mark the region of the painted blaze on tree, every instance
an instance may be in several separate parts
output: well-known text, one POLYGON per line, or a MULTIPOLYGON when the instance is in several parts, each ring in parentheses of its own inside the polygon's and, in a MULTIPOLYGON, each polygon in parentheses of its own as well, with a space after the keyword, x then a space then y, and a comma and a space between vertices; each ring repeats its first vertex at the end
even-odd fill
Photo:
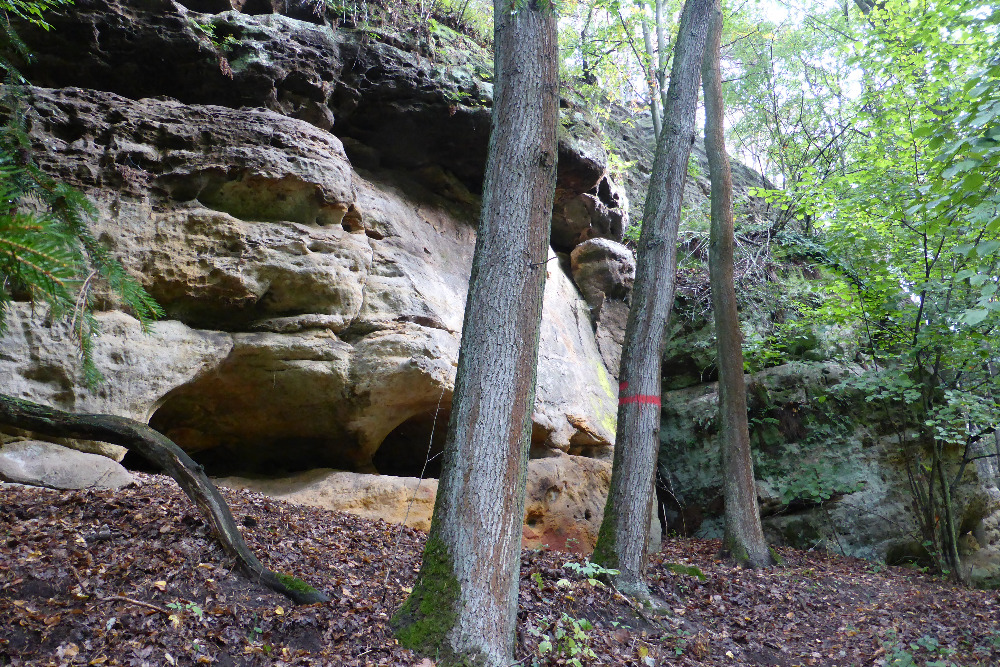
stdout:
POLYGON ((648 527, 651 515, 654 473, 659 442, 659 431, 662 352, 666 326, 674 298, 677 239, 688 161, 695 134, 695 112, 697 107, 701 65, 712 0, 686 0, 680 21, 664 114, 667 121, 658 138, 639 242, 636 275, 626 330, 620 371, 621 387, 612 478, 605 511, 593 557, 594 561, 619 571, 614 583, 626 594, 647 599, 648 591, 643 580, 647 558, 648 527), (651 396, 655 401, 639 400, 651 396))
POLYGON ((469 289, 454 396, 433 520, 418 580, 409 598, 392 619, 402 645, 440 657, 448 664, 507 665, 512 663, 527 459, 535 391, 535 374, 556 169, 556 137, 559 98, 556 19, 550 3, 515 4, 500 0, 495 3, 495 99, 481 215, 469 289))

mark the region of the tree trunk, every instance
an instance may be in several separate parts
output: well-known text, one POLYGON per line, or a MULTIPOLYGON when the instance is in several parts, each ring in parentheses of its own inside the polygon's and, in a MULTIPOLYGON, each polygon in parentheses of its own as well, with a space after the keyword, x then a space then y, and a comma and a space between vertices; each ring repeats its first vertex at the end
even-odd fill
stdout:
POLYGON ((647 84, 650 97, 650 109, 654 130, 654 137, 658 137, 661 130, 661 94, 658 88, 658 76, 654 65, 655 57, 650 28, 648 19, 644 13, 641 19, 641 25, 647 61, 644 68, 646 73, 647 84))
POLYGON ((172 477, 197 506, 227 553, 236 559, 244 573, 252 579, 302 604, 328 601, 328 597, 300 580, 266 569, 249 549, 241 536, 226 502, 198 464, 173 442, 145 424, 120 416, 91 414, 74 414, 0 394, 0 423, 49 436, 93 440, 119 445, 137 452, 172 477))
POLYGON ((667 64, 667 42, 665 34, 665 21, 663 8, 664 0, 654 0, 655 12, 655 20, 657 39, 657 81, 663 107, 667 106, 666 96, 667 84, 666 78, 667 64))
POLYGON ((666 326, 674 299, 677 237, 688 161, 695 136, 695 114, 698 100, 700 71, 712 0, 686 0, 683 10, 675 49, 661 133, 658 138, 639 242, 636 274, 621 361, 618 417, 612 479, 603 519, 593 557, 596 562, 619 571, 614 582, 624 594, 644 598, 649 596, 643 579, 646 563, 654 476, 659 440, 662 348, 666 326))
POLYGON ((754 567, 772 566, 774 561, 762 530, 750 448, 742 341, 734 283, 734 234, 732 173, 726 152, 723 125, 724 116, 719 58, 723 18, 720 3, 715 0, 702 68, 706 119, 706 148, 711 178, 711 217, 709 263, 712 304, 716 328, 719 383, 720 434, 723 463, 723 482, 725 505, 725 533, 723 547, 739 564, 754 567))
POLYGON ((495 666, 512 664, 527 460, 535 389, 538 344, 556 171, 558 106, 559 102, 556 16, 551 4, 530 4, 513 12, 508 0, 495 0, 495 97, 491 138, 483 191, 482 217, 477 237, 451 415, 434 514, 417 584, 392 621, 400 641, 406 646, 440 656, 453 663, 495 666))

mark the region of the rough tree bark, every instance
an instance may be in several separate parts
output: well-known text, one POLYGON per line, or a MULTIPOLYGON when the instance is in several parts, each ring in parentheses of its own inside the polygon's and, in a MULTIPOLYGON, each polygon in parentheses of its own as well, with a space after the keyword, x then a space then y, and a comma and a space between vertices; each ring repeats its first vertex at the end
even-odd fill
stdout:
POLYGON ((720 1, 715 0, 702 67, 706 120, 705 141, 711 180, 711 216, 709 262, 712 305, 716 328, 719 383, 720 438, 723 462, 723 484, 725 504, 725 533, 723 547, 738 563, 753 567, 768 567, 774 562, 762 530, 750 448, 742 341, 734 282, 734 234, 732 174, 725 146, 723 123, 724 115, 719 58, 723 20, 720 1))
POLYGON ((234 558, 247 576, 301 604, 329 601, 327 596, 298 579, 268 570, 254 555, 243 540, 226 502, 198 464, 169 439, 142 423, 123 417, 111 415, 70 413, 0 394, 0 423, 48 436, 94 440, 122 446, 137 452, 172 477, 197 506, 227 553, 234 558))
POLYGON ((498 666, 512 664, 527 458, 536 382, 535 373, 556 170, 556 136, 559 101, 556 17, 548 0, 531 1, 515 9, 510 0, 495 0, 495 99, 481 215, 470 282, 454 396, 434 514, 417 583, 392 623, 403 645, 441 657, 449 663, 498 666))
POLYGON ((712 0, 687 0, 682 12, 663 117, 663 127, 658 140, 643 217, 644 222, 639 241, 635 284, 627 324, 620 371, 619 409, 611 485, 593 559, 604 566, 619 570, 614 582, 623 593, 642 598, 649 597, 644 580, 659 434, 661 379, 661 360, 666 326, 674 299, 677 237, 688 161, 695 136, 695 115, 699 94, 700 69, 712 0))

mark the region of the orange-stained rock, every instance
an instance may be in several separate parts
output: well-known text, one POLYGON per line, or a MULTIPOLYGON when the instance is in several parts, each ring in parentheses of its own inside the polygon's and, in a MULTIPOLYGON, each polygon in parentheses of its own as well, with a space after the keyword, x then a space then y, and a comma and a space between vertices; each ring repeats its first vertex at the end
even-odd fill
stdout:
POLYGON ((522 545, 529 548, 547 547, 590 554, 596 541, 610 480, 611 462, 577 456, 560 456, 530 461, 527 482, 524 525, 522 535, 522 545))

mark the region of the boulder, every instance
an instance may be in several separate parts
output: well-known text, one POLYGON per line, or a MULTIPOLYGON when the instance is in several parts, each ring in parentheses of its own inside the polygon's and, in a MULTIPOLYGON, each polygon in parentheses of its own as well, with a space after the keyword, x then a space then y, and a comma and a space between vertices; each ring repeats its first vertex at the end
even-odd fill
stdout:
POLYGON ((553 247, 562 250, 570 250, 589 239, 604 238, 619 242, 623 239, 626 228, 629 222, 628 201, 624 193, 605 175, 595 188, 582 194, 565 193, 554 202, 551 239, 553 247))
POLYGON ((364 474, 318 468, 305 472, 280 478, 256 478, 226 477, 213 480, 219 487, 233 489, 247 489, 292 503, 345 512, 371 520, 381 519, 391 523, 402 524, 424 531, 429 530, 438 484, 437 479, 364 474))
POLYGON ((598 238, 586 241, 575 247, 571 254, 571 270, 575 282, 588 303, 598 345, 605 363, 617 378, 629 306, 628 300, 635 276, 636 265, 634 255, 629 248, 610 240, 598 238))
POLYGON ((78 490, 83 489, 116 489, 135 482, 135 478, 120 464, 104 456, 76 451, 53 443, 30 440, 21 440, 6 443, 0 449, 0 481, 58 489, 78 490))
MULTIPOLYGON (((252 490, 289 502, 346 512, 370 519, 381 519, 423 530, 429 530, 439 480, 383 475, 369 475, 326 469, 318 469, 276 479, 258 479, 239 477, 218 478, 214 481, 221 487, 252 490)), ((610 481, 610 463, 584 457, 560 456, 530 461, 528 465, 525 520, 522 543, 525 548, 540 548, 544 546, 587 554, 592 551, 603 514, 605 500, 610 481)))
POLYGON ((529 461, 526 494, 525 521, 522 534, 522 543, 527 548, 538 548, 546 545, 550 548, 576 552, 589 555, 593 550, 601 523, 611 475, 611 462, 576 456, 561 456, 529 461))

